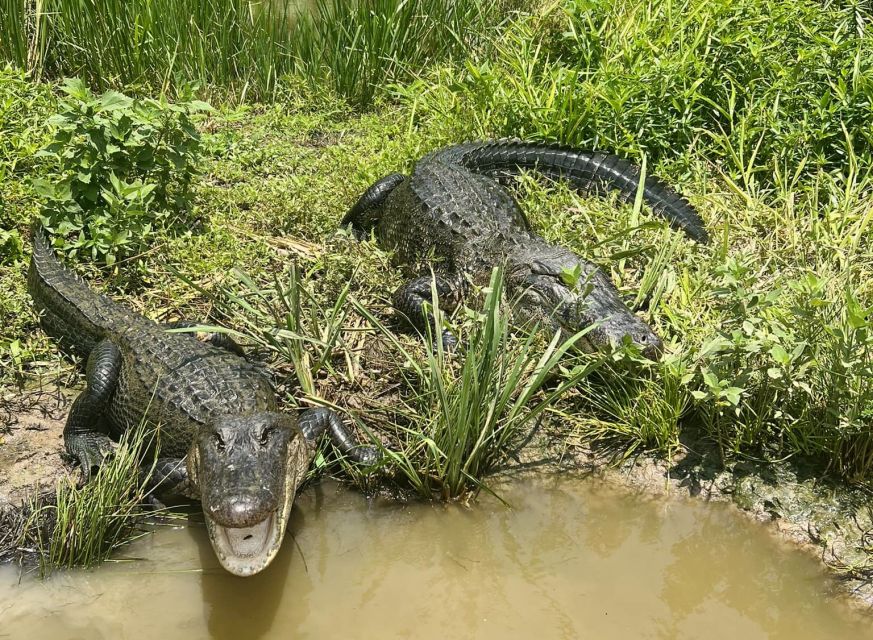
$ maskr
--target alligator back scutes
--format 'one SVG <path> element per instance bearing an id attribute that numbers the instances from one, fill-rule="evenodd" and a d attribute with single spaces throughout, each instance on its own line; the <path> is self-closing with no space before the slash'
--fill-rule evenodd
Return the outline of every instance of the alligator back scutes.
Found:
<path id="1" fill-rule="evenodd" d="M 506 140 L 489 142 L 469 142 L 439 150 L 432 155 L 436 161 L 459 163 L 471 171 L 497 179 L 502 179 L 526 170 L 534 170 L 552 179 L 568 180 L 572 186 L 583 193 L 602 193 L 616 190 L 624 200 L 631 201 L 635 198 L 641 176 L 641 170 L 629 161 L 618 156 L 599 152 L 581 151 L 567 146 Z M 675 228 L 681 229 L 691 238 L 702 243 L 708 242 L 709 237 L 700 215 L 686 199 L 657 177 L 649 175 L 645 180 L 643 197 L 655 213 L 663 217 Z"/>

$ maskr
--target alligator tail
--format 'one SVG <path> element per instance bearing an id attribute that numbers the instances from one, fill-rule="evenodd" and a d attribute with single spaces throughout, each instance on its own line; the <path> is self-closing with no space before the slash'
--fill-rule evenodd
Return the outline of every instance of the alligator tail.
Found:
<path id="1" fill-rule="evenodd" d="M 62 348 L 82 357 L 86 357 L 93 347 L 109 333 L 109 327 L 119 320 L 117 316 L 123 312 L 113 301 L 90 290 L 82 280 L 60 262 L 52 250 L 45 232 L 39 223 L 32 225 L 32 239 L 33 251 L 28 276 L 28 289 L 45 331 L 60 342 Z"/>
<path id="2" fill-rule="evenodd" d="M 618 156 L 597 152 L 587 152 L 564 146 L 504 140 L 491 142 L 467 143 L 448 148 L 439 154 L 447 160 L 458 162 L 473 172 L 499 179 L 514 175 L 525 170 L 534 170 L 552 179 L 565 179 L 582 192 L 602 193 L 616 190 L 624 200 L 632 202 L 636 196 L 642 171 L 634 164 Z M 688 201 L 656 176 L 646 176 L 642 199 L 652 207 L 654 212 L 667 220 L 672 227 L 683 230 L 689 237 L 700 243 L 708 243 L 709 235 L 699 214 Z"/>

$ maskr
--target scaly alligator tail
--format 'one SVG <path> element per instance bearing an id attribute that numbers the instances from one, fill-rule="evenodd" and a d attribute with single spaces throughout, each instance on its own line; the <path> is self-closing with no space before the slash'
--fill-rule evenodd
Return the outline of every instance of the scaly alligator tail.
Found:
<path id="1" fill-rule="evenodd" d="M 640 169 L 629 161 L 614 155 L 596 152 L 587 152 L 563 146 L 504 140 L 503 141 L 466 143 L 447 148 L 438 154 L 447 160 L 458 162 L 473 172 L 499 179 L 514 175 L 525 170 L 534 170 L 552 179 L 565 179 L 583 193 L 600 193 L 617 190 L 623 199 L 631 202 L 635 199 L 641 175 Z M 656 213 L 666 219 L 675 228 L 684 230 L 689 237 L 700 243 L 708 242 L 709 236 L 699 215 L 689 202 L 657 177 L 646 176 L 642 198 Z"/>
<path id="2" fill-rule="evenodd" d="M 120 318 L 125 315 L 124 310 L 112 301 L 90 290 L 75 274 L 60 263 L 49 245 L 45 232 L 40 225 L 34 224 L 32 228 L 33 251 L 28 276 L 28 290 L 41 317 L 41 323 L 46 332 L 60 341 L 62 348 L 85 357 L 98 342 L 106 336 L 110 327 L 117 326 Z"/>

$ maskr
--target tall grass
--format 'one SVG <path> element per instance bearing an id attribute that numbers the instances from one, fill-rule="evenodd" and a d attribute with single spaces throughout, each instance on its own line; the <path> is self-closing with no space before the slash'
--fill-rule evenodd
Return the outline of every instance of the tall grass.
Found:
<path id="1" fill-rule="evenodd" d="M 272 352 L 275 369 L 295 374 L 304 399 L 324 405 L 343 386 L 346 401 L 363 353 L 371 359 L 365 367 L 383 372 L 377 385 L 391 389 L 387 402 L 368 402 L 363 412 L 355 416 L 363 433 L 375 437 L 376 430 L 389 441 L 383 449 L 382 473 L 398 477 L 404 485 L 426 499 L 456 499 L 484 486 L 484 478 L 505 460 L 522 435 L 571 390 L 602 364 L 606 357 L 569 353 L 585 332 L 562 341 L 559 335 L 545 345 L 540 334 L 514 334 L 504 311 L 502 273 L 494 271 L 480 312 L 471 311 L 459 326 L 460 352 L 446 355 L 438 339 L 434 348 L 426 348 L 419 338 L 400 336 L 373 311 L 372 306 L 351 292 L 349 282 L 328 304 L 294 265 L 288 271 L 288 282 L 259 285 L 246 275 L 237 274 L 234 282 L 226 283 L 215 300 L 219 311 L 249 340 Z M 446 321 L 434 299 L 434 317 L 441 327 Z M 357 470 L 348 468 L 357 482 L 368 484 Z"/>
<path id="2" fill-rule="evenodd" d="M 385 454 L 394 468 L 419 495 L 425 498 L 458 499 L 485 486 L 485 477 L 502 463 L 547 410 L 555 406 L 564 396 L 604 362 L 606 356 L 568 356 L 574 345 L 588 330 L 563 340 L 557 333 L 544 348 L 537 332 L 514 336 L 503 308 L 503 283 L 501 270 L 494 269 L 481 311 L 470 318 L 461 332 L 459 353 L 449 358 L 438 339 L 435 347 L 427 350 L 423 359 L 392 336 L 391 330 L 361 304 L 355 307 L 382 335 L 391 340 L 397 353 L 397 361 L 406 363 L 401 371 L 404 386 L 390 411 L 400 418 L 393 426 L 398 449 L 387 449 Z M 432 306 L 436 327 L 444 324 L 435 297 Z M 563 367 L 564 375 L 559 375 L 559 365 Z"/>
<path id="3" fill-rule="evenodd" d="M 873 138 L 868 123 L 873 90 L 873 40 L 870 36 L 870 15 L 851 3 L 818 2 L 813 0 L 672 0 L 660 3 L 641 0 L 563 0 L 549 4 L 544 14 L 518 19 L 496 43 L 496 55 L 473 58 L 465 69 L 447 68 L 440 77 L 428 76 L 408 90 L 424 117 L 434 108 L 440 121 L 463 128 L 462 135 L 498 134 L 559 141 L 654 160 L 688 161 L 687 149 L 717 163 L 744 189 L 762 181 L 771 186 L 775 170 L 790 182 L 821 169 L 841 175 L 852 161 L 868 166 L 873 155 Z"/>
<path id="4" fill-rule="evenodd" d="M 496 5 L 470 0 L 443 2 L 436 0 L 262 0 L 2 0 L 8 7 L 0 18 L 0 60 L 5 59 L 42 76 L 78 75 L 99 87 L 142 87 L 153 91 L 178 89 L 193 82 L 243 101 L 276 99 L 289 75 L 307 81 L 320 90 L 330 87 L 359 107 L 369 104 L 378 88 L 409 77 L 431 61 L 468 48 L 481 39 L 480 32 L 500 17 Z"/>
<path id="5" fill-rule="evenodd" d="M 152 437 L 143 426 L 126 433 L 111 458 L 106 461 L 88 483 L 79 488 L 71 477 L 64 477 L 58 481 L 54 494 L 39 494 L 32 496 L 23 511 L 28 516 L 19 522 L 20 530 L 14 544 L 15 549 L 0 549 L 0 556 L 5 551 L 7 555 L 36 555 L 41 576 L 45 576 L 58 569 L 94 566 L 104 561 L 118 548 L 136 537 L 135 524 L 144 513 L 143 506 L 146 496 L 146 486 L 150 473 L 147 467 L 141 468 L 146 452 L 151 449 Z"/>

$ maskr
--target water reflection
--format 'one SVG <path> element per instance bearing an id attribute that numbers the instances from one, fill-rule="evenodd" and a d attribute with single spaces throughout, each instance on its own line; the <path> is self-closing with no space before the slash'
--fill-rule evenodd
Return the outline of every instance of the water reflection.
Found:
<path id="1" fill-rule="evenodd" d="M 288 587 L 287 579 L 294 554 L 299 556 L 293 537 L 303 526 L 306 517 L 296 506 L 291 513 L 286 534 L 286 542 L 269 567 L 254 576 L 243 578 L 232 575 L 222 569 L 215 556 L 207 535 L 201 530 L 191 537 L 197 546 L 200 562 L 203 569 L 200 581 L 204 614 L 211 638 L 218 640 L 239 640 L 243 638 L 259 639 L 267 636 L 285 599 L 295 606 L 308 607 L 308 595 L 313 586 L 308 580 L 295 580 L 291 597 L 285 598 L 285 592 Z"/>

